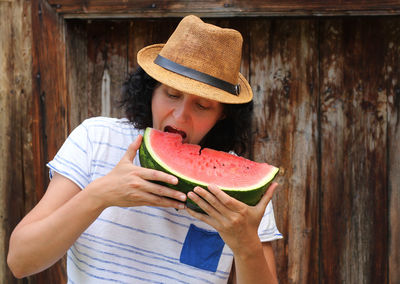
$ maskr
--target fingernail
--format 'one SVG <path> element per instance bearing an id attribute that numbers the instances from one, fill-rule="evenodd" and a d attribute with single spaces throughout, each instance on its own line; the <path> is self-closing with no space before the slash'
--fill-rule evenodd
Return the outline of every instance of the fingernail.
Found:
<path id="1" fill-rule="evenodd" d="M 186 199 L 186 195 L 184 194 L 180 194 L 179 196 L 179 200 L 185 201 Z"/>
<path id="2" fill-rule="evenodd" d="M 185 204 L 180 204 L 179 203 L 178 208 L 182 210 L 185 209 L 186 205 L 185 207 Z"/>

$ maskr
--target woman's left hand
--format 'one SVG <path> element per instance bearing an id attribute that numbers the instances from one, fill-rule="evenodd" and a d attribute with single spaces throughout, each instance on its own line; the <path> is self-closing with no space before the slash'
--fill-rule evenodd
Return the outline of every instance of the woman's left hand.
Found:
<path id="1" fill-rule="evenodd" d="M 258 228 L 266 208 L 272 197 L 274 191 L 278 184 L 273 182 L 257 205 L 251 206 L 245 204 L 231 197 L 214 185 L 208 186 L 209 191 L 199 187 L 194 188 L 193 192 L 188 192 L 188 197 L 204 210 L 208 215 L 196 212 L 188 208 L 187 211 L 194 217 L 208 224 L 217 230 L 224 241 L 231 248 L 233 252 L 240 252 L 240 249 L 245 249 L 243 243 L 255 241 L 259 243 L 258 232 Z"/>

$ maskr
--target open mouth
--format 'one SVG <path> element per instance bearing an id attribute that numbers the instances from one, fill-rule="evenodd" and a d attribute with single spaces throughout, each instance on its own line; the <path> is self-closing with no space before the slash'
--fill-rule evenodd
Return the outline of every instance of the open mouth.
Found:
<path id="1" fill-rule="evenodd" d="M 175 133 L 176 133 L 182 136 L 183 139 L 185 139 L 187 135 L 186 134 L 185 132 L 177 129 L 171 126 L 167 126 L 164 128 L 164 132 Z"/>

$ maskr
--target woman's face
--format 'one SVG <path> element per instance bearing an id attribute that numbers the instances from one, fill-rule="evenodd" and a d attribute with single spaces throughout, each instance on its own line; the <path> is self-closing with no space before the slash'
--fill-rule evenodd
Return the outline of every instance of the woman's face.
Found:
<path id="1" fill-rule="evenodd" d="M 152 108 L 153 128 L 163 131 L 174 132 L 181 134 L 185 143 L 198 144 L 209 131 L 223 115 L 223 105 L 219 102 L 184 93 L 162 84 L 154 90 L 152 100 Z"/>

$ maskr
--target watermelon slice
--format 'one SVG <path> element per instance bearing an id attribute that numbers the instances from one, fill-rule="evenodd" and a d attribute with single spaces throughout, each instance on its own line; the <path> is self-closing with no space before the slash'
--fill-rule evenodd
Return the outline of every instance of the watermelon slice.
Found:
<path id="1" fill-rule="evenodd" d="M 187 144 L 182 144 L 182 136 L 176 133 L 163 132 L 152 128 L 147 128 L 145 131 L 142 144 L 139 151 L 140 162 L 143 167 L 160 170 L 173 175 L 177 177 L 179 181 L 177 185 L 163 184 L 169 187 L 185 193 L 192 191 L 195 186 L 200 186 L 206 189 L 209 184 L 215 184 L 222 190 L 231 196 L 249 205 L 256 205 L 280 169 L 266 163 L 259 163 L 231 154 L 206 148 L 202 149 L 199 145 Z M 193 202 L 188 199 L 187 206 L 198 211 L 202 210 Z"/>

